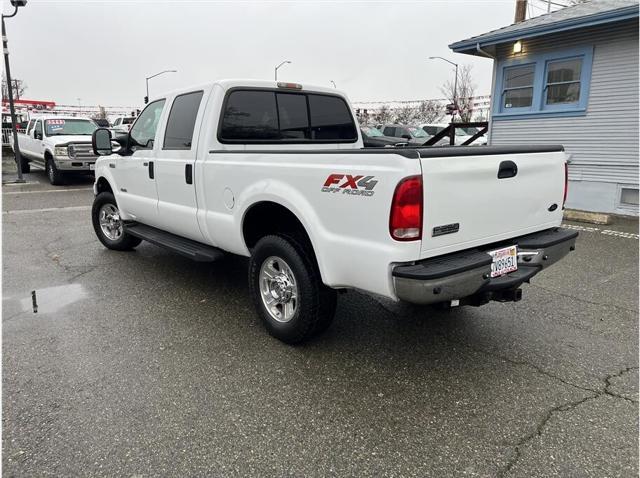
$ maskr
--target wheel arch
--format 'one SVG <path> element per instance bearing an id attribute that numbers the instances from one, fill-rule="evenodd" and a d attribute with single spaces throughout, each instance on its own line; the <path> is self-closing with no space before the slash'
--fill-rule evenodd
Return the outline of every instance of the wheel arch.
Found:
<path id="1" fill-rule="evenodd" d="M 322 269 L 317 257 L 318 253 L 317 245 L 312 233 L 296 212 L 289 207 L 274 201 L 268 200 L 261 200 L 255 202 L 246 208 L 242 217 L 242 224 L 241 231 L 244 242 L 247 249 L 251 250 L 261 238 L 268 235 L 287 234 L 292 234 L 305 241 L 310 248 L 315 261 L 319 268 L 322 277 L 323 276 Z"/>

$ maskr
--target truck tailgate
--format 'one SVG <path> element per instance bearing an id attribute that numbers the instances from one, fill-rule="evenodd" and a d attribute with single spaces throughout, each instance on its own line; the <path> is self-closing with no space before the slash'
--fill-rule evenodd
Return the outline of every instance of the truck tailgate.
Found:
<path id="1" fill-rule="evenodd" d="M 529 152 L 508 154 L 469 154 L 468 148 L 466 154 L 458 156 L 449 154 L 445 157 L 432 156 L 420 158 L 423 174 L 423 193 L 424 197 L 423 230 L 421 257 L 424 258 L 479 246 L 556 226 L 561 223 L 565 181 L 565 163 L 569 156 L 562 151 L 548 152 Z"/>

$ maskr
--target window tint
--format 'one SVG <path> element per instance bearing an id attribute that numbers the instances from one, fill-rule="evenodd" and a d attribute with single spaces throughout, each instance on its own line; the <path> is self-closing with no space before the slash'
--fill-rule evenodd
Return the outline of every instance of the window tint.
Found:
<path id="1" fill-rule="evenodd" d="M 393 127 L 385 127 L 384 130 L 384 135 L 386 136 L 395 137 L 395 128 Z"/>
<path id="2" fill-rule="evenodd" d="M 222 123 L 221 137 L 230 140 L 274 140 L 279 139 L 277 112 L 275 96 L 274 92 L 260 91 L 234 91 L 229 96 L 227 100 Z"/>
<path id="3" fill-rule="evenodd" d="M 285 139 L 309 139 L 311 136 L 309 126 L 309 122 L 306 95 L 294 94 L 277 94 L 277 99 L 279 122 L 280 138 Z"/>
<path id="4" fill-rule="evenodd" d="M 42 138 L 43 129 L 41 120 L 37 120 L 35 125 L 35 129 L 34 134 L 37 133 L 39 134 L 40 138 Z"/>
<path id="5" fill-rule="evenodd" d="M 194 129 L 197 115 L 203 94 L 203 91 L 199 91 L 178 96 L 174 100 L 167 122 L 165 133 L 163 149 L 186 150 L 191 149 Z"/>
<path id="6" fill-rule="evenodd" d="M 308 95 L 311 123 L 311 138 L 314 140 L 352 140 L 357 138 L 357 133 L 348 108 L 344 100 L 338 97 L 312 94 Z"/>
<path id="7" fill-rule="evenodd" d="M 160 117 L 165 103 L 165 99 L 161 99 L 149 104 L 143 111 L 131 129 L 130 136 L 134 143 L 133 149 L 149 149 L 153 148 L 153 144 L 155 137 Z"/>
<path id="8" fill-rule="evenodd" d="M 227 98 L 220 131 L 221 140 L 282 142 L 303 140 L 318 141 L 356 141 L 357 131 L 346 102 L 338 97 L 311 94 L 262 91 L 239 91 L 232 91 Z"/>
<path id="9" fill-rule="evenodd" d="M 579 101 L 580 97 L 580 81 L 582 66 L 582 58 L 569 59 L 556 61 L 552 61 L 547 64 L 546 93 L 546 104 L 571 103 L 575 103 Z"/>
<path id="10" fill-rule="evenodd" d="M 30 120 L 27 127 L 26 133 L 29 134 L 32 130 L 34 127 L 36 120 Z"/>
<path id="11" fill-rule="evenodd" d="M 504 109 L 515 108 L 529 107 L 532 105 L 535 64 L 506 68 L 504 74 L 504 82 L 503 103 Z"/>

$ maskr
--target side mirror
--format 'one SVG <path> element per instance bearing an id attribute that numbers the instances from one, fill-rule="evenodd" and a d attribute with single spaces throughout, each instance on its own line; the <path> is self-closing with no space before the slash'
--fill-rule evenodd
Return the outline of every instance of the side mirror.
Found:
<path id="1" fill-rule="evenodd" d="M 34 139 L 42 139 L 42 134 L 37 131 L 34 131 Z"/>
<path id="2" fill-rule="evenodd" d="M 92 146 L 94 154 L 98 156 L 104 156 L 113 154 L 111 139 L 111 133 L 109 129 L 103 128 L 98 128 L 93 132 L 92 137 Z"/>

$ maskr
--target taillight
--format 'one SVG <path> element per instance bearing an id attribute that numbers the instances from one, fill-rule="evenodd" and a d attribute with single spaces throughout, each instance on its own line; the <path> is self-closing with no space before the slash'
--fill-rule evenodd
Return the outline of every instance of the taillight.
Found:
<path id="1" fill-rule="evenodd" d="M 421 176 L 412 176 L 404 179 L 398 184 L 395 190 L 391 207 L 390 218 L 390 233 L 392 238 L 399 241 L 409 241 L 421 239 L 422 233 L 423 211 L 423 185 Z"/>
<path id="2" fill-rule="evenodd" d="M 563 205 L 562 206 L 564 210 L 568 192 L 568 164 L 566 161 L 564 164 L 564 186 L 563 201 Z"/>

